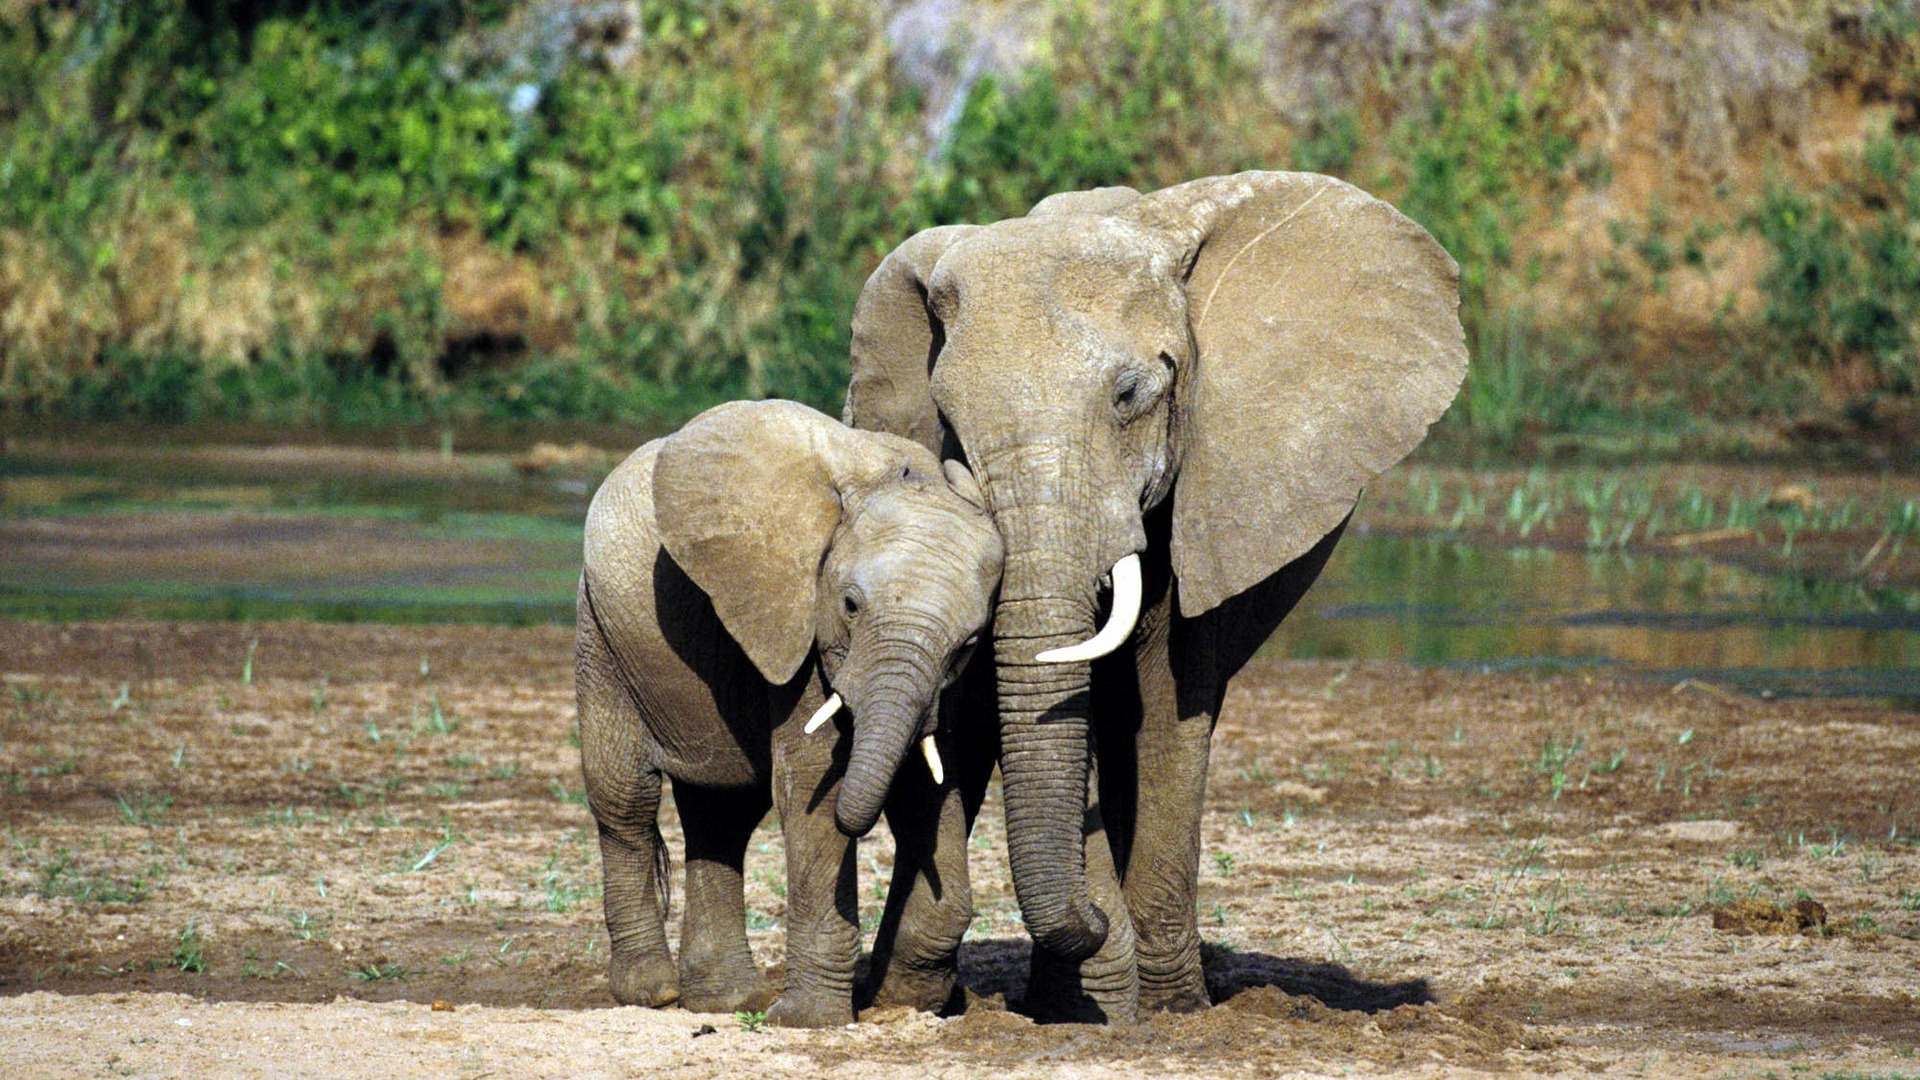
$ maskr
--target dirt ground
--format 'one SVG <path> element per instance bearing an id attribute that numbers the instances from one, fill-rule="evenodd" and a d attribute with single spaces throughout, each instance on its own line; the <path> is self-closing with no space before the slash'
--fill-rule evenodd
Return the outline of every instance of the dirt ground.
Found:
<path id="1" fill-rule="evenodd" d="M 557 629 L 126 623 L 0 625 L 0 1075 L 956 1075 L 1370 1075 L 1621 1073 L 1648 1076 L 1920 1075 L 1920 715 L 1861 704 L 1753 701 L 1707 685 L 1653 686 L 1585 675 L 1476 675 L 1376 664 L 1258 662 L 1237 681 L 1216 741 L 1199 903 L 1215 1009 L 1114 1028 L 1034 1025 L 1017 1013 L 1026 947 L 1006 873 L 1001 810 L 991 797 L 972 845 L 978 916 L 962 954 L 970 1007 L 959 1017 L 869 1011 L 855 1027 L 815 1033 L 762 1029 L 750 1018 L 614 1007 L 606 989 L 597 861 L 573 743 L 568 632 Z M 778 832 L 769 821 L 749 858 L 751 941 L 778 975 L 784 909 Z M 880 835 L 863 845 L 863 917 L 877 922 L 890 845 Z"/>

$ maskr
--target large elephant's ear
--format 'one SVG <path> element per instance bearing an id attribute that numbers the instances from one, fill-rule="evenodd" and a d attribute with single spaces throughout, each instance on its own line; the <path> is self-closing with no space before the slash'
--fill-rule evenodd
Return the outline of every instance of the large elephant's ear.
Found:
<path id="1" fill-rule="evenodd" d="M 856 303 L 852 324 L 851 375 L 842 418 L 849 427 L 892 433 L 918 443 L 939 456 L 944 436 L 930 386 L 930 370 L 945 338 L 928 304 L 926 283 L 942 253 L 977 226 L 953 225 L 928 228 L 909 238 L 885 258 L 868 279 Z"/>
<path id="2" fill-rule="evenodd" d="M 777 684 L 791 679 L 814 645 L 817 580 L 821 562 L 842 514 L 836 478 L 850 451 L 845 428 L 819 412 L 790 401 L 769 401 L 725 403 L 700 415 L 662 442 L 653 475 L 654 510 L 663 545 L 680 568 L 708 595 L 721 622 L 764 677 Z"/>
<path id="3" fill-rule="evenodd" d="M 1046 197 L 1032 207 L 1026 216 L 1037 217 L 1070 214 L 1112 214 L 1141 197 L 1136 189 L 1124 186 L 1110 186 L 1079 191 L 1063 192 Z"/>
<path id="4" fill-rule="evenodd" d="M 1169 232 L 1190 263 L 1186 296 L 1196 358 L 1175 389 L 1181 466 L 1175 490 L 1171 545 L 1183 615 L 1197 615 L 1252 586 L 1307 551 L 1347 518 L 1364 484 L 1408 454 L 1453 401 L 1466 372 L 1467 352 L 1459 316 L 1458 267 L 1428 232 L 1384 202 L 1334 178 L 1304 173 L 1254 172 L 1191 182 L 1145 196 L 1121 214 Z"/>

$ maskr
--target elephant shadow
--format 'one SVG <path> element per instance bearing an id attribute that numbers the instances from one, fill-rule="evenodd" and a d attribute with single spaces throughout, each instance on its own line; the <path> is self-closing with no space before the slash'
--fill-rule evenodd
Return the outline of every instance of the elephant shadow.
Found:
<path id="1" fill-rule="evenodd" d="M 1358 977 L 1341 964 L 1205 944 L 1202 948 L 1202 965 L 1209 995 L 1216 1006 L 1245 991 L 1268 986 L 1290 995 L 1308 997 L 1331 1009 L 1372 1013 L 1435 1001 L 1429 980 L 1374 981 Z M 997 938 L 963 942 L 959 954 L 961 992 L 956 997 L 1000 998 L 1018 1011 L 1029 1012 L 1024 1001 L 1032 946 L 1025 938 Z"/>

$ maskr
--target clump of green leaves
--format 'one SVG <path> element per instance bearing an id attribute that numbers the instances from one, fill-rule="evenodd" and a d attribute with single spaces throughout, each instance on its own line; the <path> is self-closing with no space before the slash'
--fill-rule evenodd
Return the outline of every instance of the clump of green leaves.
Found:
<path id="1" fill-rule="evenodd" d="M 409 970 L 396 963 L 381 961 L 372 961 L 348 969 L 349 977 L 355 981 L 369 983 L 404 980 L 412 974 Z"/>
<path id="2" fill-rule="evenodd" d="M 1747 223 L 1767 242 L 1774 259 L 1760 281 L 1767 301 L 1763 317 L 1776 345 L 1830 369 L 1852 366 L 1864 372 L 1881 388 L 1899 394 L 1914 394 L 1920 375 L 1920 135 L 1884 133 L 1868 142 L 1851 176 L 1821 192 L 1803 192 L 1775 175 Z"/>
<path id="3" fill-rule="evenodd" d="M 203 938 L 195 922 L 190 921 L 179 933 L 171 959 L 172 966 L 183 972 L 190 973 L 203 973 L 208 969 L 203 952 Z"/>

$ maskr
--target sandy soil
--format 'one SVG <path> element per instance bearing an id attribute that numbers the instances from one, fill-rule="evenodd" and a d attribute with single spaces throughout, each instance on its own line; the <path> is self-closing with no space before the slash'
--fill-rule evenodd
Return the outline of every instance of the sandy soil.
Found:
<path id="1" fill-rule="evenodd" d="M 606 993 L 596 854 L 579 792 L 566 631 L 460 627 L 0 623 L 0 1075 L 969 1075 L 1222 1075 L 1620 1072 L 1648 1076 L 1920 1074 L 1920 716 L 1862 705 L 1752 701 L 1703 686 L 1656 687 L 1591 677 L 1472 676 L 1387 665 L 1260 663 L 1240 678 L 1216 743 L 1200 902 L 1214 1010 L 1113 1028 L 1035 1026 L 1018 1014 L 1025 946 L 1005 869 L 1001 811 L 991 801 L 973 843 L 978 916 L 963 953 L 969 1008 L 957 1017 L 868 1012 L 855 1027 L 821 1033 L 755 1029 L 752 1019 L 613 1007 Z M 752 943 L 777 977 L 782 956 L 779 833 L 767 825 L 749 860 Z M 864 845 L 863 916 L 877 921 L 888 843 Z"/>

